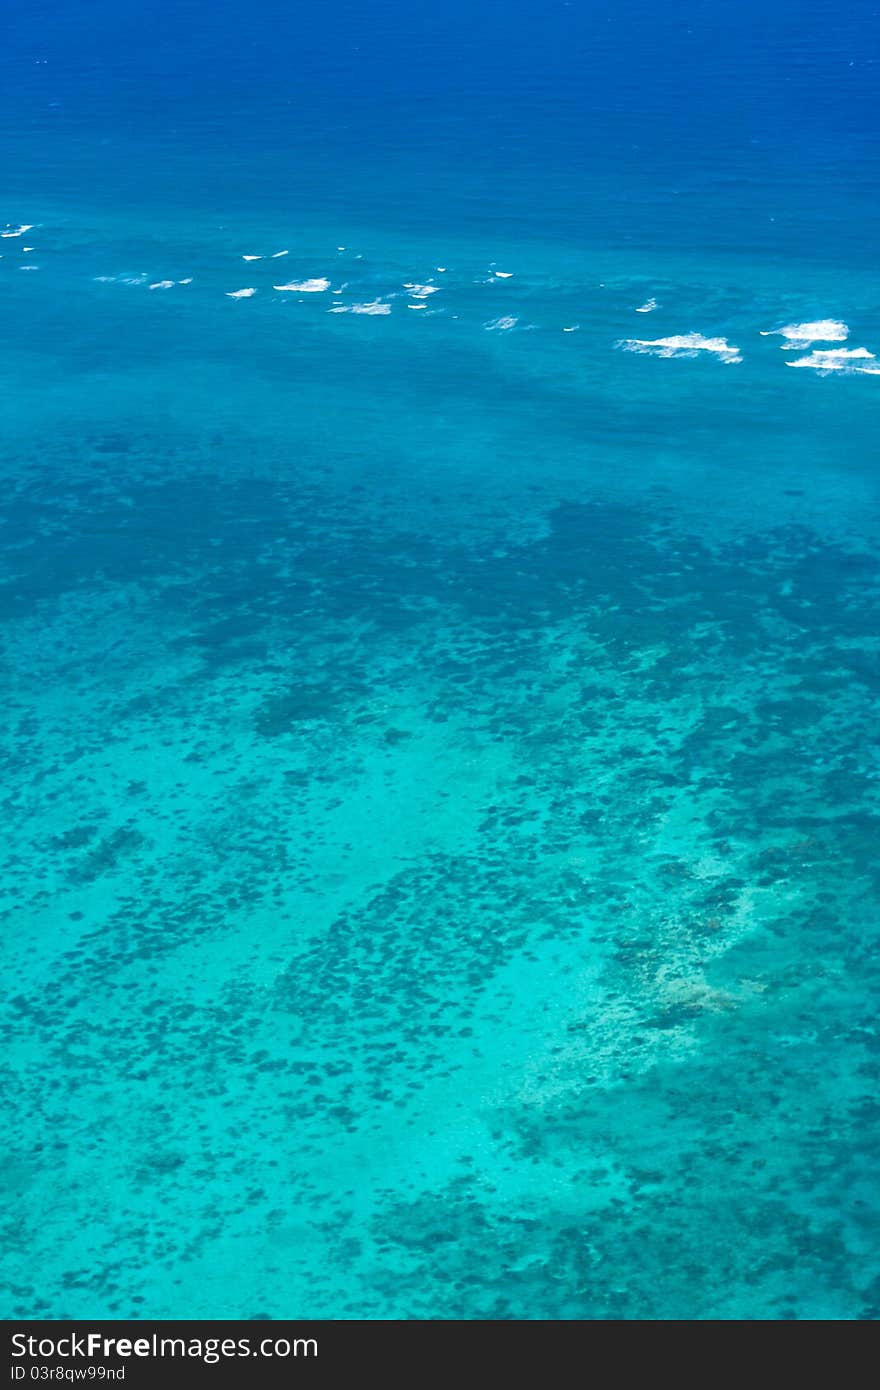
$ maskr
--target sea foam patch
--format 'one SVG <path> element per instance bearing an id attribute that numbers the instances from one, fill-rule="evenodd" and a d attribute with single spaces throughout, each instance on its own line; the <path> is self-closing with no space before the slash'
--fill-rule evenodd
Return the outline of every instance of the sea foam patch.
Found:
<path id="1" fill-rule="evenodd" d="M 94 282 L 104 284 L 119 283 L 131 286 L 138 286 L 148 283 L 148 278 L 146 274 L 140 274 L 138 275 L 100 275 L 92 277 Z"/>
<path id="2" fill-rule="evenodd" d="M 659 306 L 658 301 L 652 297 L 636 308 L 634 312 L 641 313 L 649 313 L 655 311 Z"/>
<path id="3" fill-rule="evenodd" d="M 694 358 L 704 353 L 716 356 L 722 363 L 731 364 L 742 362 L 742 357 L 739 348 L 729 343 L 726 338 L 720 337 L 710 338 L 698 333 L 682 334 L 652 340 L 625 339 L 618 342 L 617 346 L 626 351 L 657 356 L 665 358 Z"/>
<path id="4" fill-rule="evenodd" d="M 257 291 L 255 287 L 246 287 L 232 292 L 226 292 L 226 296 L 235 299 L 242 299 L 251 297 L 255 295 Z"/>
<path id="5" fill-rule="evenodd" d="M 286 284 L 272 286 L 276 291 L 283 292 L 316 293 L 324 292 L 330 288 L 330 280 L 321 276 L 300 281 L 293 281 Z"/>
<path id="6" fill-rule="evenodd" d="M 836 372 L 880 375 L 880 365 L 865 365 L 869 363 L 876 363 L 876 355 L 864 347 L 852 349 L 815 349 L 806 356 L 785 364 L 797 368 L 810 368 L 821 374 Z"/>
<path id="7" fill-rule="evenodd" d="M 388 316 L 391 312 L 391 305 L 377 300 L 369 302 L 347 305 L 335 305 L 329 309 L 327 313 L 338 314 L 350 313 L 356 315 L 379 316 Z"/>
<path id="8" fill-rule="evenodd" d="M 372 315 L 385 316 L 391 313 L 391 305 L 378 301 L 354 304 L 350 306 L 350 310 L 353 314 L 364 315 Z"/>
<path id="9" fill-rule="evenodd" d="M 23 235 L 28 231 L 33 229 L 34 224 L 24 224 L 14 227 L 10 224 L 7 224 L 5 229 L 0 232 L 0 237 L 5 238 L 15 238 Z"/>
<path id="10" fill-rule="evenodd" d="M 503 316 L 487 322 L 483 326 L 488 331 L 509 331 L 515 328 L 519 321 L 517 317 L 511 316 Z"/>
<path id="11" fill-rule="evenodd" d="M 773 330 L 761 330 L 761 336 L 780 336 L 785 340 L 780 345 L 783 350 L 810 346 L 814 342 L 843 342 L 849 337 L 849 326 L 841 320 L 825 319 L 796 324 L 792 324 Z"/>

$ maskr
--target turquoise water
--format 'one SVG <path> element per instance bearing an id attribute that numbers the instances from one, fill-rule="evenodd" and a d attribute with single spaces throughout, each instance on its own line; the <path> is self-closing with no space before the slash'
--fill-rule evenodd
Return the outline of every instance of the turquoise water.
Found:
<path id="1" fill-rule="evenodd" d="M 568 15 L 486 6 L 470 38 L 392 7 L 348 6 L 329 36 L 302 6 L 269 15 L 285 31 L 190 28 L 203 9 L 103 11 L 86 34 L 60 3 L 23 22 L 8 62 L 20 129 L 7 135 L 2 290 L 3 922 L 6 957 L 5 1317 L 874 1318 L 880 1305 L 877 1085 L 880 526 L 875 449 L 880 403 L 880 298 L 869 258 L 878 207 L 866 149 L 865 9 L 827 41 L 825 5 L 774 86 L 791 8 L 735 32 L 703 29 L 672 101 L 662 71 L 693 14 L 632 8 L 651 33 L 640 57 L 601 47 L 585 89 L 563 25 L 612 22 L 596 5 Z M 719 75 L 732 42 L 741 41 L 737 106 Z M 805 99 L 816 76 L 835 79 L 818 110 Z M 217 51 L 193 79 L 189 58 Z M 591 121 L 604 140 L 580 148 Z"/>

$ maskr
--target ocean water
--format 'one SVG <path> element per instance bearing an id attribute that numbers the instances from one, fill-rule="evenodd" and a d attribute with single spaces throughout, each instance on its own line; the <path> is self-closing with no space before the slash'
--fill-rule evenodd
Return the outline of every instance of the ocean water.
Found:
<path id="1" fill-rule="evenodd" d="M 874 1319 L 880 1309 L 878 965 L 880 596 L 877 20 L 871 3 L 598 0 L 254 5 L 39 1 L 15 15 L 4 49 L 0 556 L 3 632 L 4 1316 L 658 1319 Z"/>

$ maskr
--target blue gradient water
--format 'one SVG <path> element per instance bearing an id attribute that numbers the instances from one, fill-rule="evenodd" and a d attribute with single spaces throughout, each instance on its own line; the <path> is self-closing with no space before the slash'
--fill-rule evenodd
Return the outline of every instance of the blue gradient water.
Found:
<path id="1" fill-rule="evenodd" d="M 878 696 L 880 301 L 876 285 L 878 23 L 870 3 L 454 4 L 80 4 L 58 0 L 17 13 L 4 42 L 2 305 L 3 931 L 6 950 L 4 1315 L 614 1318 L 874 1318 L 880 1305 L 877 1160 Z"/>

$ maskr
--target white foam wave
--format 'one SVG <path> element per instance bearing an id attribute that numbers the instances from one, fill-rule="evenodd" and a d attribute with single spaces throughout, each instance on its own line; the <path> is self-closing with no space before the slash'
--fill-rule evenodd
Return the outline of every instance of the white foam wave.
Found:
<path id="1" fill-rule="evenodd" d="M 854 349 L 815 349 L 805 357 L 786 363 L 787 366 L 798 368 L 810 368 L 822 374 L 835 371 L 851 374 L 854 373 L 876 375 L 880 375 L 880 365 L 860 365 L 868 362 L 876 363 L 876 355 L 863 347 Z"/>
<path id="2" fill-rule="evenodd" d="M 283 292 L 314 293 L 324 292 L 331 287 L 329 279 L 322 277 L 316 277 L 297 282 L 293 281 L 286 284 L 272 286 L 276 291 Z"/>
<path id="3" fill-rule="evenodd" d="M 163 280 L 151 283 L 149 286 L 149 290 L 166 289 L 173 287 L 174 282 L 170 280 Z"/>
<path id="4" fill-rule="evenodd" d="M 794 347 L 808 347 L 814 342 L 843 342 L 849 337 L 849 326 L 841 320 L 826 319 L 796 324 L 791 324 L 775 330 L 761 330 L 761 336 L 781 336 L 785 341 L 780 345 L 784 351 Z"/>
<path id="5" fill-rule="evenodd" d="M 635 312 L 642 313 L 650 313 L 660 307 L 657 300 L 652 297 L 640 306 L 636 308 Z"/>
<path id="6" fill-rule="evenodd" d="M 701 353 L 709 353 L 717 356 L 719 360 L 727 364 L 740 363 L 742 359 L 739 348 L 731 344 L 724 338 L 708 338 L 698 333 L 675 335 L 655 340 L 624 339 L 616 345 L 626 351 L 653 355 L 665 358 L 695 358 Z"/>
<path id="7" fill-rule="evenodd" d="M 488 331 L 498 330 L 501 331 L 508 331 L 516 327 L 518 323 L 518 318 L 511 316 L 503 316 L 482 325 Z"/>
<path id="8" fill-rule="evenodd" d="M 377 300 L 370 302 L 348 305 L 337 304 L 330 308 L 327 312 L 334 314 L 352 313 L 357 315 L 380 316 L 388 316 L 391 312 L 391 305 Z"/>
<path id="9" fill-rule="evenodd" d="M 252 254 L 243 254 L 241 258 L 245 261 L 248 262 L 256 261 L 262 259 L 262 255 Z"/>
<path id="10" fill-rule="evenodd" d="M 369 315 L 378 315 L 382 316 L 391 314 L 391 305 L 377 301 L 355 304 L 350 307 L 353 314 Z"/>
<path id="11" fill-rule="evenodd" d="M 233 292 L 226 292 L 226 296 L 235 299 L 240 299 L 252 297 L 257 291 L 255 287 L 246 287 Z"/>
<path id="12" fill-rule="evenodd" d="M 285 256 L 289 254 L 289 251 L 285 249 L 278 252 L 272 254 L 270 258 L 277 259 Z"/>
<path id="13" fill-rule="evenodd" d="M 431 284 L 406 283 L 404 286 L 411 294 L 413 298 L 425 298 L 435 293 L 439 292 L 439 287 Z"/>
<path id="14" fill-rule="evenodd" d="M 26 232 L 32 229 L 35 224 L 22 224 L 14 228 L 8 223 L 5 230 L 0 231 L 0 237 L 5 238 L 13 238 L 21 236 Z"/>

